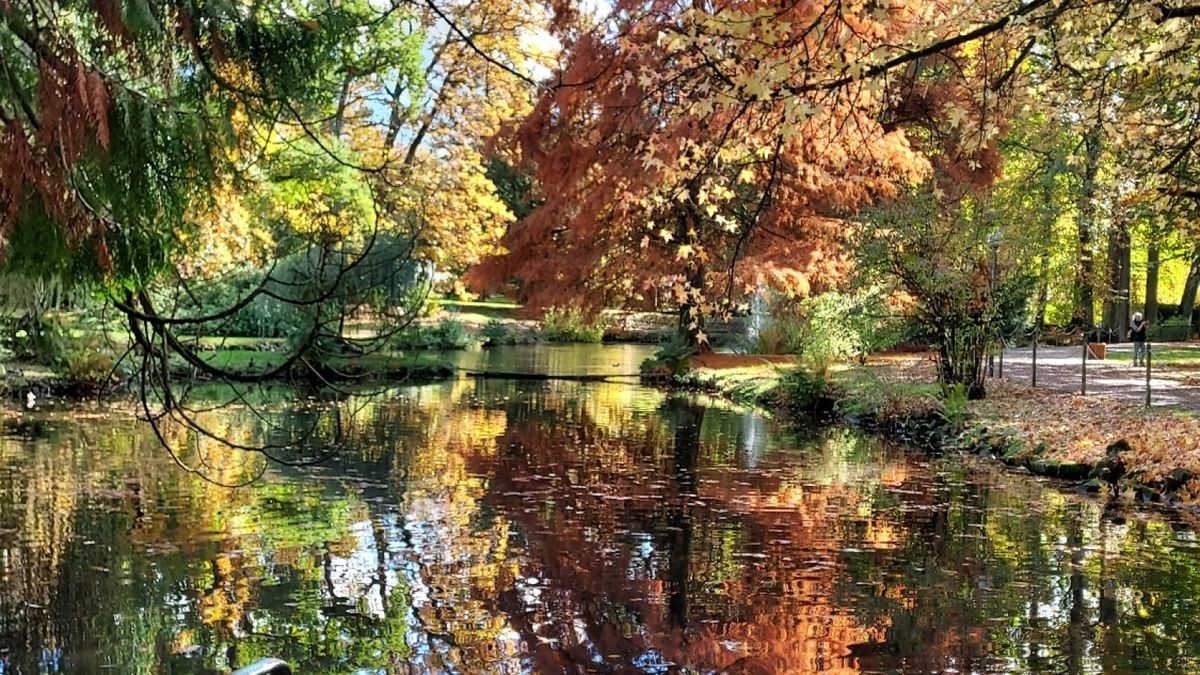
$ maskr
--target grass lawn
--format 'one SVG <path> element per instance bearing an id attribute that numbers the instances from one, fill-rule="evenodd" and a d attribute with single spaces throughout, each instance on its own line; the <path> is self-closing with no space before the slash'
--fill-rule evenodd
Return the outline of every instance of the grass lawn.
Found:
<path id="1" fill-rule="evenodd" d="M 412 352 L 401 355 L 394 353 L 376 353 L 358 357 L 338 357 L 329 360 L 329 365 L 336 369 L 352 369 L 356 371 L 386 373 L 408 369 L 438 366 L 445 363 L 439 354 L 430 352 Z M 200 353 L 201 358 L 213 366 L 237 372 L 259 372 L 280 365 L 289 355 L 285 352 L 278 352 L 243 349 L 222 349 L 220 350 Z"/>
<path id="2" fill-rule="evenodd" d="M 1158 346 L 1152 344 L 1151 365 L 1167 365 L 1179 367 L 1191 367 L 1200 368 L 1200 347 L 1191 346 L 1173 347 Z M 1106 360 L 1123 363 L 1132 363 L 1132 352 L 1109 353 Z"/>
<path id="3" fill-rule="evenodd" d="M 744 402 L 754 400 L 777 385 L 781 376 L 797 364 L 795 356 L 720 354 L 710 353 L 696 356 L 691 359 L 692 370 L 686 377 L 690 384 L 717 391 L 737 401 Z"/>
<path id="4" fill-rule="evenodd" d="M 236 337 L 204 336 L 198 339 L 198 343 L 201 349 L 210 350 L 218 350 L 222 349 L 231 350 L 262 351 L 285 347 L 286 339 L 280 338 Z"/>
<path id="5" fill-rule="evenodd" d="M 225 369 L 238 371 L 263 370 L 280 364 L 286 357 L 285 353 L 245 349 L 233 348 L 202 352 L 198 355 L 211 365 Z"/>
<path id="6" fill-rule="evenodd" d="M 505 309 L 512 310 L 519 309 L 521 305 L 505 299 L 494 300 L 472 301 L 448 300 L 437 300 L 436 302 L 444 307 L 451 308 L 457 308 L 465 310 L 478 309 Z"/>

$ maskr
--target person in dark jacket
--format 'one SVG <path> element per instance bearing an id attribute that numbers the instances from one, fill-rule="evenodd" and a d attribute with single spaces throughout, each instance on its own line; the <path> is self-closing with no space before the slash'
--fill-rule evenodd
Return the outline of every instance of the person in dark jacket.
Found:
<path id="1" fill-rule="evenodd" d="M 1144 365 L 1147 354 L 1147 344 L 1146 339 L 1148 324 L 1143 318 L 1143 315 L 1139 312 L 1135 312 L 1130 325 L 1130 338 L 1133 343 L 1133 366 L 1138 367 Z"/>

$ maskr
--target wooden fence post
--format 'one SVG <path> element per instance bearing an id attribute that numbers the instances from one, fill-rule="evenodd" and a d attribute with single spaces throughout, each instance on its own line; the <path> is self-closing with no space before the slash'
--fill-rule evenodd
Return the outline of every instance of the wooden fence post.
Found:
<path id="1" fill-rule="evenodd" d="M 1145 375 L 1146 379 L 1145 398 L 1145 405 L 1150 408 L 1151 404 L 1151 353 L 1150 344 L 1147 340 L 1145 344 L 1145 352 L 1146 370 Z"/>
<path id="2" fill-rule="evenodd" d="M 1036 329 L 1034 333 L 1032 345 L 1032 380 L 1031 387 L 1037 387 L 1037 357 L 1038 337 Z"/>
<path id="3" fill-rule="evenodd" d="M 1089 347 L 1087 336 L 1085 332 L 1083 342 L 1083 358 L 1081 372 L 1081 395 L 1086 396 L 1087 380 L 1087 362 Z"/>

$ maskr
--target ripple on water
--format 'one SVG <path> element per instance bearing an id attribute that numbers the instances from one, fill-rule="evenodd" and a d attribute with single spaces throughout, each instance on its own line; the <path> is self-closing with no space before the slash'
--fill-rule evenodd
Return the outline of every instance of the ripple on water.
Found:
<path id="1" fill-rule="evenodd" d="M 683 672 L 1200 672 L 1200 560 L 1197 537 L 1150 516 L 1108 523 L 1099 502 L 983 464 L 909 454 L 847 429 L 789 430 L 759 416 L 629 385 L 462 380 L 404 391 L 379 401 L 347 400 L 352 440 L 333 462 L 308 468 L 275 466 L 249 488 L 227 489 L 178 470 L 147 431 L 125 418 L 58 419 L 0 439 L 0 672 L 218 672 L 269 653 L 295 662 L 299 673 L 390 672 Z M 207 412 L 210 424 L 250 438 L 262 429 L 245 408 Z M 248 459 L 234 450 L 201 443 L 196 449 L 215 473 L 236 474 Z M 301 411 L 279 406 L 273 425 L 305 424 L 314 402 Z"/>

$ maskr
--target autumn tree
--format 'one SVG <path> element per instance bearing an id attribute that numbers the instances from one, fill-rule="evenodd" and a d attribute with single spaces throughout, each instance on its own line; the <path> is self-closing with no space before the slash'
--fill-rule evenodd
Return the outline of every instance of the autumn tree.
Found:
<path id="1" fill-rule="evenodd" d="M 1025 325 L 1025 312 L 1037 277 L 1028 269 L 1014 262 L 1029 259 L 1029 249 L 1036 250 L 1037 242 L 1006 240 L 1002 258 L 998 246 L 1006 231 L 1016 230 L 1006 221 L 1004 204 L 993 196 L 966 195 L 955 198 L 921 189 L 871 211 L 859 223 L 857 235 L 858 254 L 863 263 L 859 273 L 869 279 L 884 279 L 911 301 L 913 319 L 924 329 L 938 353 L 938 380 L 947 385 L 961 385 L 971 399 L 985 396 L 984 357 L 1007 337 L 1018 333 Z"/>
<path id="2" fill-rule="evenodd" d="M 493 241 L 510 217 L 487 178 L 481 154 L 489 130 L 518 106 L 478 83 L 496 69 L 519 83 L 518 38 L 507 18 L 481 22 L 478 34 L 464 34 L 465 16 L 429 3 L 341 3 L 295 6 L 274 1 L 241 8 L 221 3 L 122 3 L 99 1 L 0 5 L 0 149 L 0 233 L 6 269 L 94 280 L 125 316 L 138 354 L 146 416 L 157 422 L 171 417 L 210 437 L 187 404 L 187 389 L 172 381 L 181 369 L 230 382 L 255 383 L 296 371 L 327 379 L 323 361 L 330 350 L 374 351 L 415 316 L 429 268 L 412 261 L 462 265 Z M 283 360 L 247 371 L 225 368 L 199 355 L 197 336 L 256 302 L 282 303 L 297 319 Z M 230 266 L 257 268 L 255 284 L 216 308 L 198 301 L 192 282 L 211 280 Z M 479 56 L 470 72 L 442 76 L 423 62 L 427 37 L 455 34 L 454 54 Z M 402 92 L 404 123 L 424 126 L 404 153 L 395 151 L 393 128 L 378 118 L 383 93 Z M 343 330 L 346 317 L 368 301 L 383 327 L 373 335 L 351 336 Z M 433 114 L 421 103 L 428 88 L 439 87 L 446 107 Z M 514 65 L 503 65 L 489 41 L 508 37 Z M 463 115 L 484 120 L 471 133 L 453 128 L 450 121 Z M 424 145 L 417 137 L 441 139 L 437 145 Z"/>
<path id="3" fill-rule="evenodd" d="M 839 242 L 845 220 L 865 204 L 886 198 L 926 178 L 935 166 L 971 184 L 984 183 L 998 169 L 994 144 L 1003 123 L 1003 101 L 1017 47 L 1001 35 L 973 43 L 949 17 L 971 16 L 998 30 L 1016 17 L 1034 15 L 1042 5 L 988 5 L 977 10 L 966 3 L 809 3 L 720 2 L 688 4 L 620 1 L 598 29 L 571 35 L 569 53 L 535 108 L 511 137 L 546 200 L 505 236 L 506 253 L 477 268 L 474 279 L 488 286 L 516 279 L 531 306 L 542 307 L 570 301 L 594 307 L 631 300 L 667 279 L 681 309 L 680 326 L 696 342 L 704 343 L 703 316 L 734 312 L 743 293 L 766 284 L 798 296 L 843 277 L 848 264 Z"/>

